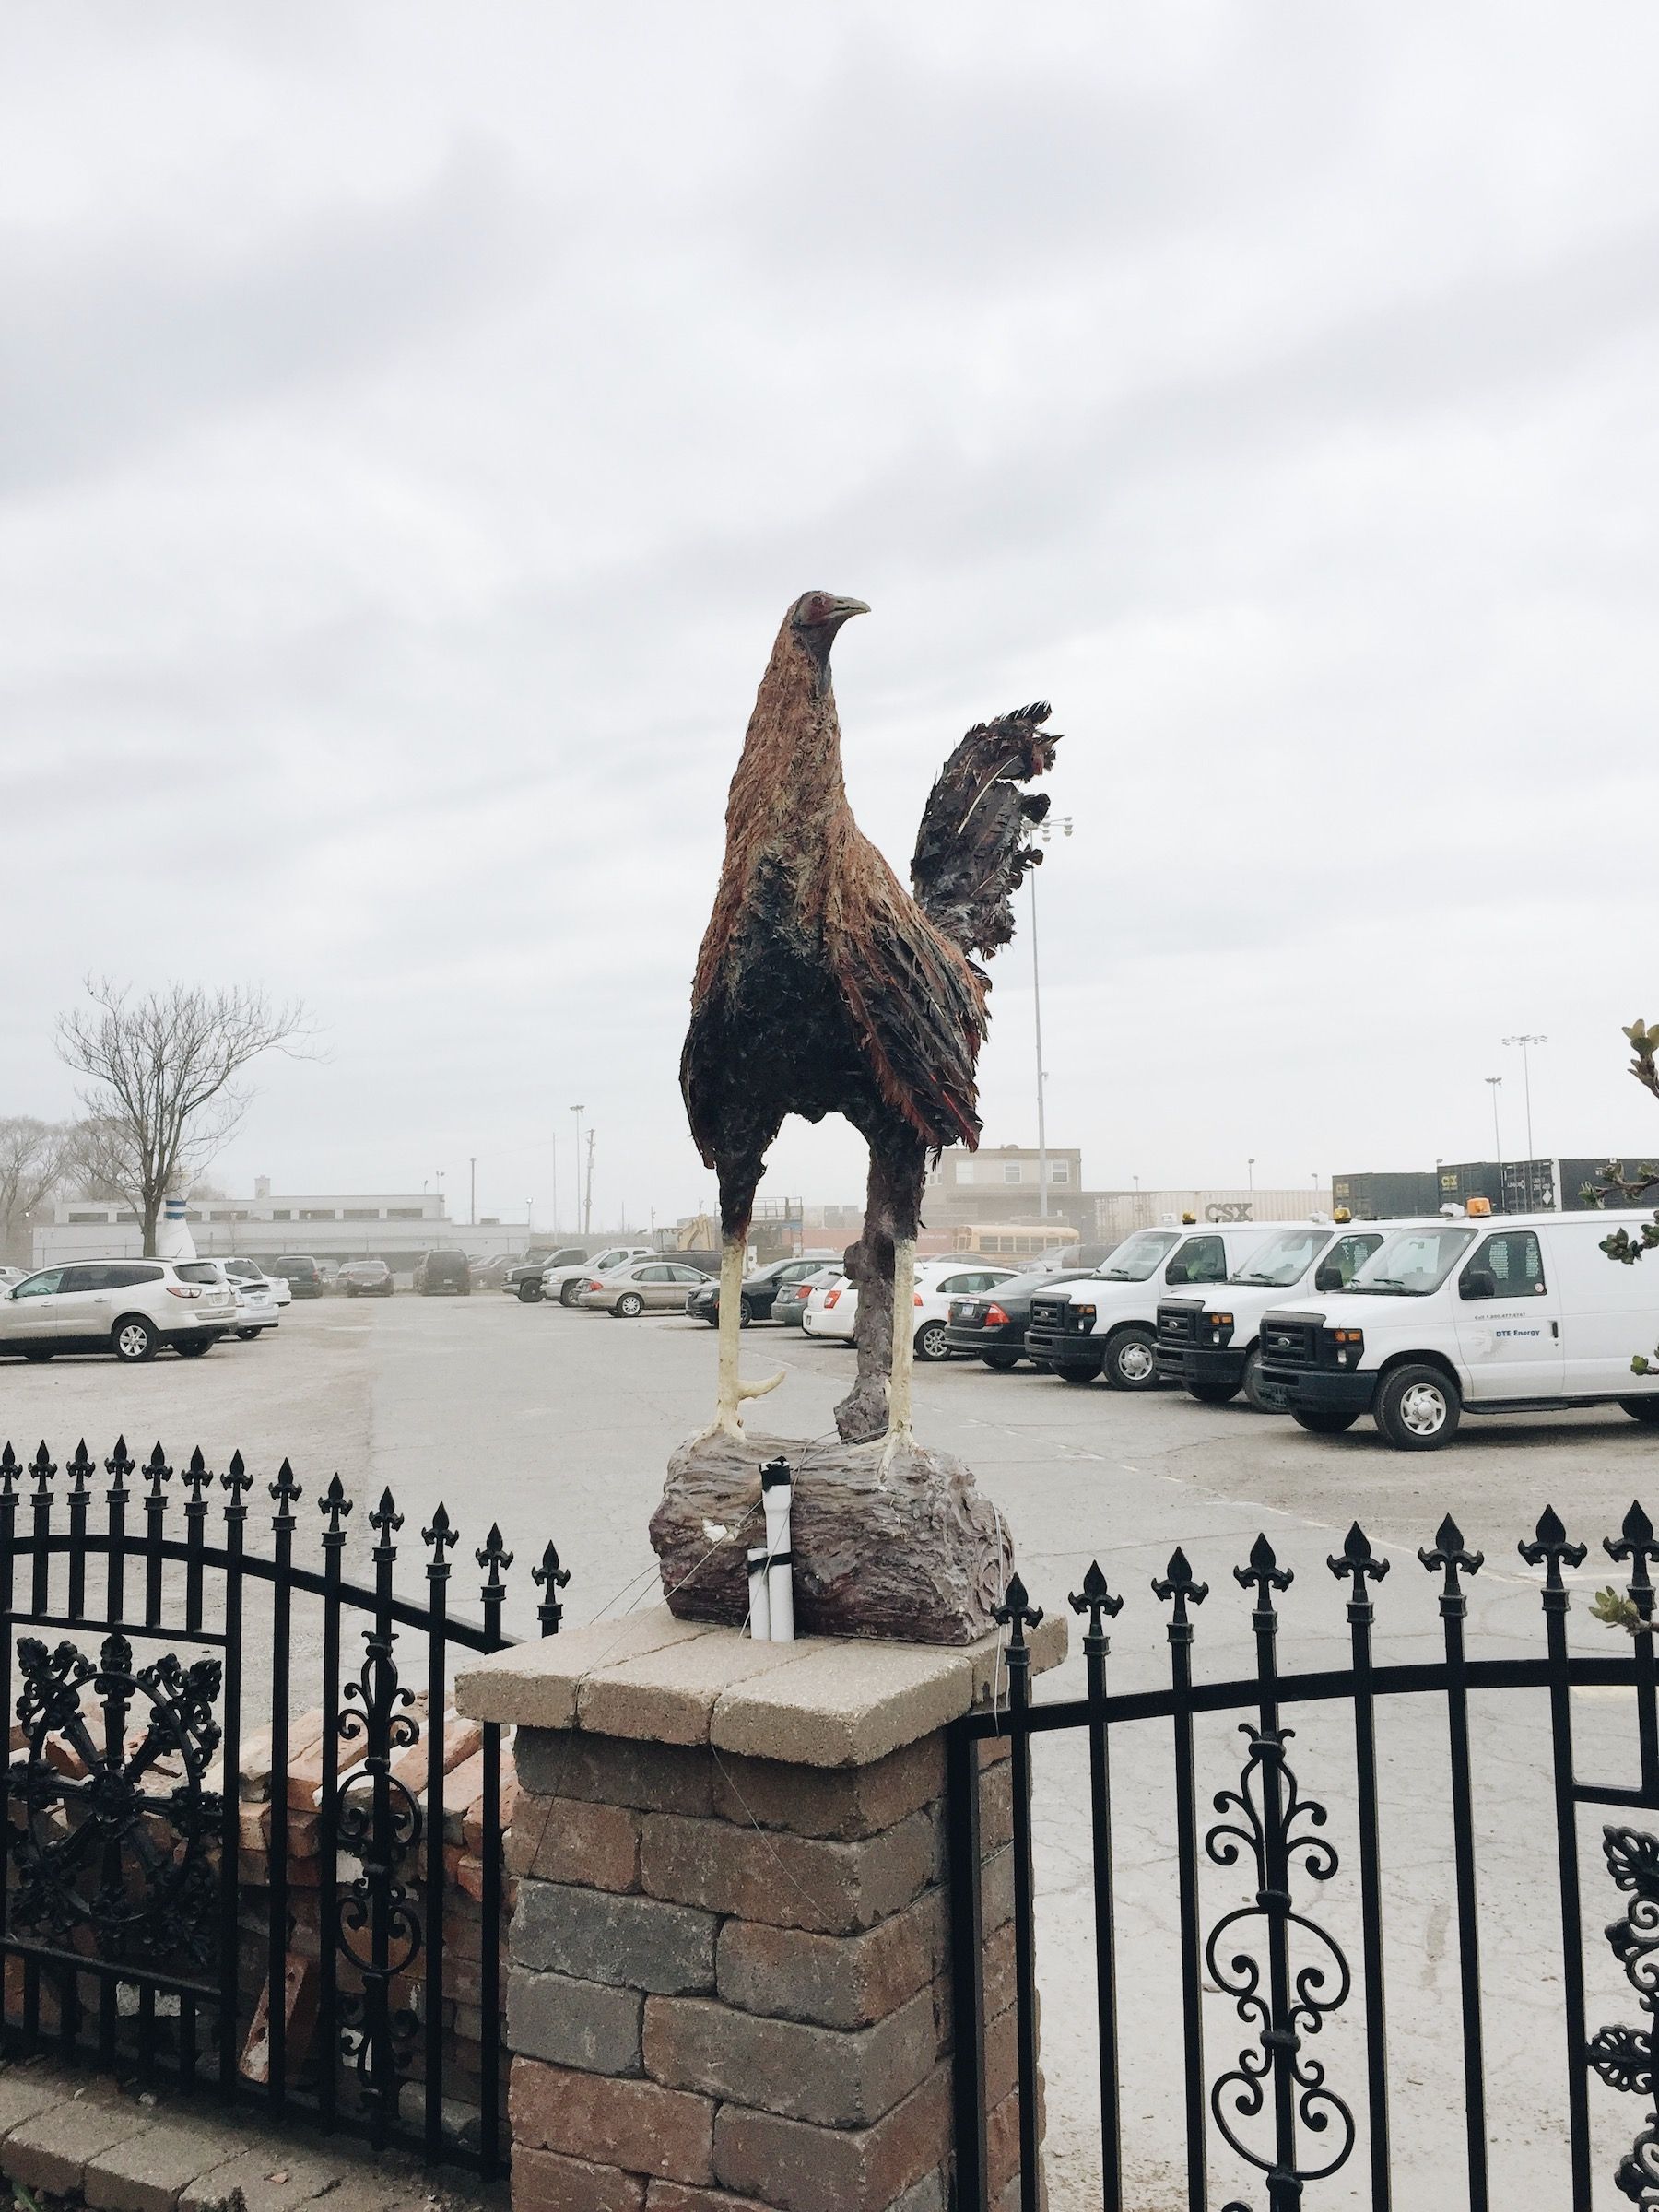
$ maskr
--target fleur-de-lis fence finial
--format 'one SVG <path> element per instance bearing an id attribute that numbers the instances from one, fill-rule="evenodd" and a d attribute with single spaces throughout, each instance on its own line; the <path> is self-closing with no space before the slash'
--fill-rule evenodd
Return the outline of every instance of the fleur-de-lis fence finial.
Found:
<path id="1" fill-rule="evenodd" d="M 1564 1525 L 1551 1505 L 1547 1505 L 1537 1522 L 1533 1541 L 1521 1540 L 1516 1548 L 1523 1560 L 1535 1567 L 1542 1565 L 1546 1568 L 1545 1594 L 1565 1593 L 1562 1572 L 1563 1564 L 1576 1570 L 1587 1557 L 1587 1546 L 1569 1542 Z"/>
<path id="2" fill-rule="evenodd" d="M 558 1602 L 557 1592 L 569 1584 L 571 1571 L 561 1565 L 556 1546 L 550 1539 L 545 1547 L 541 1564 L 532 1569 L 532 1582 L 545 1593 L 536 1608 L 542 1637 L 557 1634 L 562 1618 L 563 1606 Z"/>
<path id="3" fill-rule="evenodd" d="M 1170 1626 L 1172 1633 L 1177 1628 L 1191 1630 L 1187 1607 L 1203 1604 L 1209 1594 L 1209 1585 L 1196 1581 L 1183 1548 L 1178 1545 L 1171 1556 L 1165 1576 L 1152 1580 L 1153 1594 L 1162 1602 L 1172 1603 L 1173 1610 Z"/>
<path id="4" fill-rule="evenodd" d="M 1367 1582 L 1381 1582 L 1390 1571 L 1390 1560 L 1375 1555 L 1369 1539 L 1356 1520 L 1349 1527 L 1341 1554 L 1327 1555 L 1327 1568 L 1338 1580 L 1347 1579 L 1350 1582 L 1349 1606 L 1359 1605 L 1371 1608 L 1365 1587 Z"/>
<path id="5" fill-rule="evenodd" d="M 1106 1618 L 1116 1618 L 1124 1602 L 1123 1595 L 1112 1594 L 1099 1561 L 1094 1560 L 1086 1571 L 1080 1590 L 1069 1595 L 1067 1601 L 1072 1610 L 1079 1616 L 1088 1611 L 1090 1624 L 1086 1633 L 1086 1651 L 1092 1642 L 1103 1648 L 1107 1641 L 1104 1624 Z"/>
<path id="6" fill-rule="evenodd" d="M 1624 1518 L 1620 1538 L 1604 1538 L 1604 1549 L 1614 1561 L 1630 1563 L 1628 1592 L 1643 1628 L 1653 1621 L 1654 1591 L 1650 1566 L 1659 1559 L 1659 1546 L 1655 1546 L 1653 1524 L 1639 1501 L 1633 1501 Z"/>
<path id="7" fill-rule="evenodd" d="M 1442 1614 L 1466 1612 L 1466 1598 L 1460 1577 L 1474 1577 L 1485 1563 L 1485 1553 L 1467 1551 L 1462 1532 L 1453 1517 L 1447 1513 L 1439 1527 L 1433 1548 L 1419 1547 L 1418 1555 L 1420 1562 L 1429 1572 L 1443 1572 L 1444 1580 L 1439 1601 Z"/>

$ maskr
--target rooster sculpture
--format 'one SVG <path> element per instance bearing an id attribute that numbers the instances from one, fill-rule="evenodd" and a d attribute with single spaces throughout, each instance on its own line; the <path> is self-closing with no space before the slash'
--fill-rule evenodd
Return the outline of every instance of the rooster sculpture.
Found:
<path id="1" fill-rule="evenodd" d="M 1012 894 L 1040 855 L 1024 838 L 1049 805 L 1019 785 L 1051 767 L 1057 739 L 1041 729 L 1051 710 L 1041 702 L 970 731 L 952 754 L 928 799 L 912 863 L 912 897 L 855 824 L 846 798 L 829 658 L 838 631 L 865 603 L 814 590 L 786 613 L 759 688 L 727 802 L 724 867 L 698 962 L 680 1078 L 694 1142 L 718 1179 L 722 1237 L 718 1410 L 707 1434 L 742 1435 L 741 1406 L 783 1379 L 748 1383 L 739 1377 L 740 1286 L 755 1196 L 769 1149 L 788 1113 L 814 1122 L 839 1112 L 865 1137 L 870 1156 L 865 1231 L 846 1259 L 859 1289 L 857 1379 L 836 1416 L 844 1441 L 887 1438 L 888 1455 L 910 1440 L 913 1261 L 928 1153 L 950 1143 L 978 1144 L 975 1067 L 986 1029 L 988 980 L 972 955 L 988 955 L 1013 935 Z"/>

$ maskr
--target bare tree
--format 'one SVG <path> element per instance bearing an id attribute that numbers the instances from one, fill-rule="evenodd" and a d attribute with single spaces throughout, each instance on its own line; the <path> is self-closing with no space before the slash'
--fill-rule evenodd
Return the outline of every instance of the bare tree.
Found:
<path id="1" fill-rule="evenodd" d="M 60 1018 L 57 1041 L 61 1058 L 88 1080 L 79 1095 L 88 1118 L 77 1133 L 80 1171 L 89 1180 L 117 1189 L 140 1217 L 144 1253 L 152 1255 L 162 1202 L 171 1190 L 192 1179 L 240 1124 L 252 1096 L 236 1079 L 255 1058 L 271 1049 L 294 1053 L 310 1031 L 300 1001 L 274 1006 L 263 992 L 250 987 L 217 991 L 176 985 L 140 995 L 106 979 L 87 979 L 88 1006 Z"/>
<path id="2" fill-rule="evenodd" d="M 60 1183 L 69 1132 L 65 1126 L 29 1116 L 0 1117 L 0 1260 L 17 1256 L 25 1261 L 30 1256 L 25 1247 L 28 1219 Z"/>

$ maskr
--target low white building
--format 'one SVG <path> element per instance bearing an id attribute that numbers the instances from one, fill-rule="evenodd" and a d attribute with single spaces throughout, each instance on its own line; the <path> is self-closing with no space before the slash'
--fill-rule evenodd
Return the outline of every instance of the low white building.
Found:
<path id="1" fill-rule="evenodd" d="M 462 1249 L 475 1260 L 524 1252 L 532 1239 L 528 1225 L 490 1220 L 459 1225 L 448 1218 L 441 1194 L 290 1194 L 272 1193 L 268 1178 L 259 1178 L 253 1198 L 208 1197 L 188 1201 L 185 1217 L 198 1253 L 205 1256 L 241 1254 L 263 1261 L 300 1253 L 335 1264 L 347 1257 L 380 1256 L 399 1272 L 409 1269 L 421 1253 L 434 1248 Z M 141 1251 L 141 1228 L 136 1214 L 126 1206 L 95 1199 L 59 1202 L 33 1229 L 33 1263 L 37 1267 L 84 1258 L 134 1256 Z M 538 1232 L 536 1242 L 550 1244 L 553 1239 Z"/>

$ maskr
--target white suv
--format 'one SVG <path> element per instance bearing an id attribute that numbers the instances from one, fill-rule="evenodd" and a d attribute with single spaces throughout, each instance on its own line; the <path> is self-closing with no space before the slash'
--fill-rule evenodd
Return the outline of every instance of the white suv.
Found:
<path id="1" fill-rule="evenodd" d="M 237 1297 L 218 1261 L 106 1260 L 70 1264 L 37 1271 L 0 1293 L 0 1355 L 16 1354 L 37 1363 L 61 1353 L 106 1351 L 128 1364 L 148 1360 L 165 1345 L 187 1357 L 204 1353 L 238 1322 Z"/>

